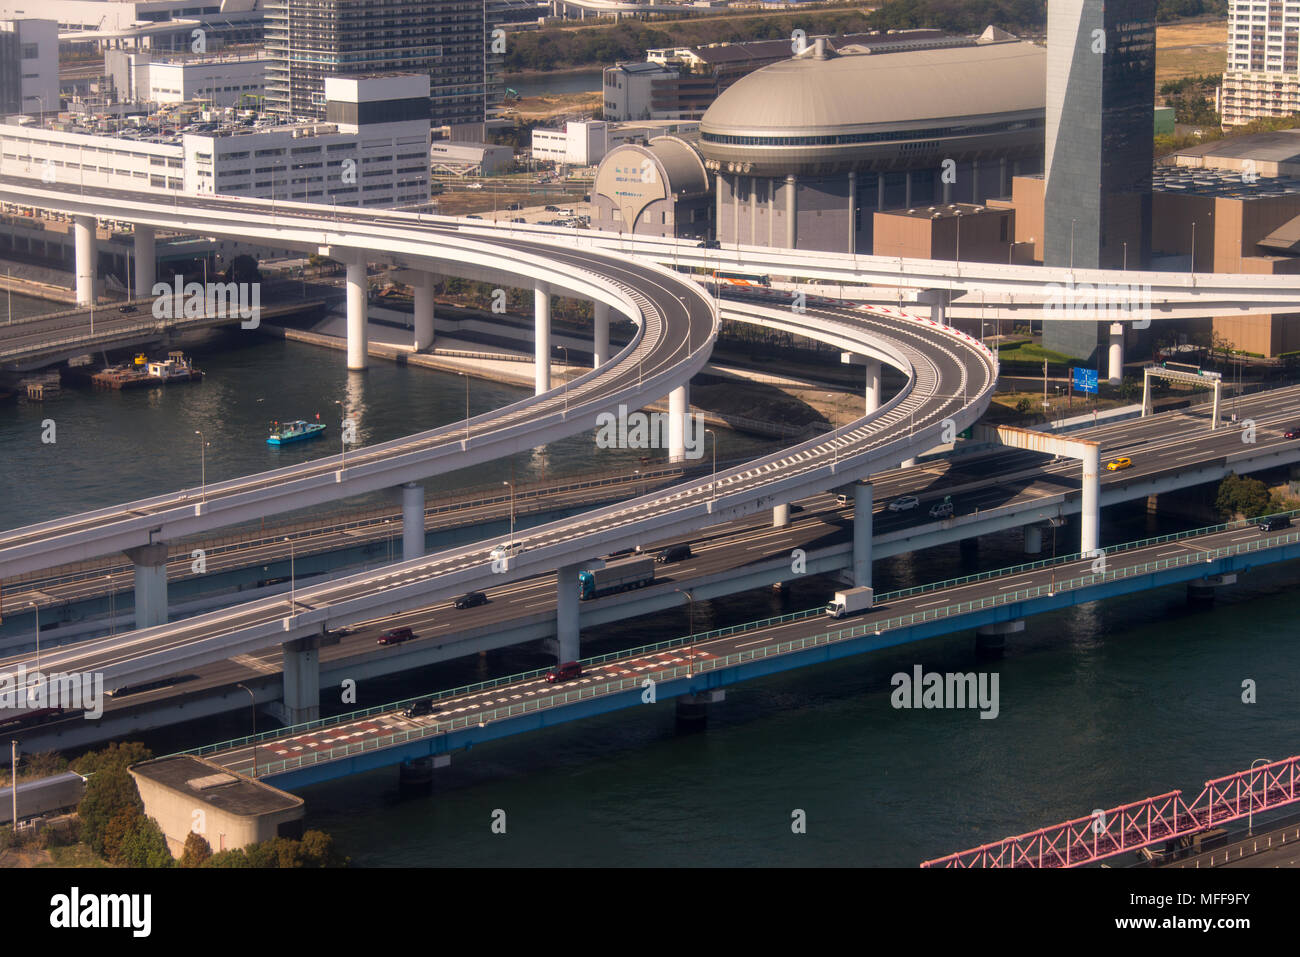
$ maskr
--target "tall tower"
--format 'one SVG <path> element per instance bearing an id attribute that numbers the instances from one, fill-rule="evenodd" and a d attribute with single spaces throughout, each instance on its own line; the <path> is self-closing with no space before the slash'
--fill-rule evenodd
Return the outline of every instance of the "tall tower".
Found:
<path id="1" fill-rule="evenodd" d="M 1045 265 L 1085 268 L 1136 269 L 1146 268 L 1150 257 L 1155 78 L 1155 0 L 1053 0 L 1048 6 L 1048 50 L 1046 84 L 1045 206 Z M 1086 322 L 1044 322 L 1044 343 L 1047 347 L 1083 359 L 1091 359 L 1097 346 L 1097 326 Z"/>

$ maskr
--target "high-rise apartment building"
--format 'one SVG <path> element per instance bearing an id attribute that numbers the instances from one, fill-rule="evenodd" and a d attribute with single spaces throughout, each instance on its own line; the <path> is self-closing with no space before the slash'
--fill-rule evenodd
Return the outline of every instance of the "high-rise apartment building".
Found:
<path id="1" fill-rule="evenodd" d="M 1048 9 L 1044 215 L 1045 265 L 1086 268 L 1141 269 L 1150 261 L 1155 57 L 1155 0 L 1053 0 Z M 1089 322 L 1059 320 L 1044 323 L 1044 343 L 1049 348 L 1087 360 L 1097 347 L 1097 327 Z"/>
<path id="2" fill-rule="evenodd" d="M 1300 0 L 1230 0 L 1227 43 L 1228 51 L 1219 107 L 1224 126 L 1242 125 L 1256 118 L 1286 116 L 1300 112 Z"/>
<path id="3" fill-rule="evenodd" d="M 265 6 L 266 49 L 270 55 L 266 107 L 270 112 L 301 117 L 323 117 L 325 112 L 325 77 L 419 72 L 429 75 L 431 120 L 436 125 L 481 132 L 488 103 L 487 42 L 490 38 L 483 0 L 268 0 Z"/>

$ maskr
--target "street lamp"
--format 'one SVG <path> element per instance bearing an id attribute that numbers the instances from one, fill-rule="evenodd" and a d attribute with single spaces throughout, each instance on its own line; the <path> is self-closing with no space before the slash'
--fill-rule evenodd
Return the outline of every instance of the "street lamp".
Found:
<path id="1" fill-rule="evenodd" d="M 340 407 L 340 417 L 341 468 L 345 468 L 346 464 L 346 442 L 347 424 L 348 420 L 346 407 L 343 400 L 334 400 L 334 403 Z"/>
<path id="2" fill-rule="evenodd" d="M 237 683 L 236 687 L 240 688 L 249 693 L 252 706 L 252 733 L 256 735 L 256 703 L 255 696 L 252 690 L 248 688 L 242 683 Z"/>
<path id="3" fill-rule="evenodd" d="M 289 536 L 282 539 L 289 544 L 291 556 L 291 607 L 290 612 L 292 614 L 296 605 L 295 575 L 295 558 L 293 542 Z"/>
<path id="4" fill-rule="evenodd" d="M 470 438 L 470 415 L 469 392 L 469 377 L 467 373 L 463 372 L 456 373 L 463 377 L 465 381 L 466 411 L 465 418 L 465 428 L 466 432 L 465 437 L 466 445 L 468 445 Z"/>
<path id="5" fill-rule="evenodd" d="M 202 430 L 195 430 L 195 434 L 200 437 L 201 463 L 201 501 L 206 501 L 206 478 L 205 449 L 207 444 L 204 436 Z"/>
<path id="6" fill-rule="evenodd" d="M 35 644 L 36 670 L 40 671 L 40 650 L 39 646 L 40 630 L 39 605 L 36 601 L 32 601 L 30 604 L 34 611 L 36 627 L 35 630 Z"/>
<path id="7" fill-rule="evenodd" d="M 508 486 L 510 490 L 510 507 L 509 520 L 510 524 L 509 541 L 511 548 L 514 543 L 514 529 L 515 523 L 514 500 L 514 485 L 512 481 L 503 481 L 503 485 Z"/>
<path id="8" fill-rule="evenodd" d="M 675 588 L 674 590 L 683 594 L 688 600 L 689 617 L 688 636 L 688 644 L 686 648 L 686 659 L 688 671 L 688 678 L 692 677 L 691 659 L 692 661 L 691 644 L 694 634 L 694 619 L 693 612 L 694 598 L 691 590 L 687 589 Z"/>
<path id="9" fill-rule="evenodd" d="M 712 459 L 711 496 L 711 500 L 716 500 L 716 434 L 710 429 L 705 428 L 705 433 L 713 437 L 712 448 Z"/>
<path id="10" fill-rule="evenodd" d="M 1248 812 L 1248 835 L 1253 835 L 1253 815 L 1254 793 L 1254 781 L 1252 777 L 1250 792 L 1250 804 Z M 1256 765 L 1262 762 L 1266 764 L 1272 763 L 1270 759 L 1256 759 L 1249 767 L 1253 771 Z"/>

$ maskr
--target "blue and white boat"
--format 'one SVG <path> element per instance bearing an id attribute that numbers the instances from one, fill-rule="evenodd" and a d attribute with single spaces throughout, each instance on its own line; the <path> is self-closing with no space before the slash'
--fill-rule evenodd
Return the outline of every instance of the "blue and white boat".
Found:
<path id="1" fill-rule="evenodd" d="M 325 424 L 318 422 L 310 423 L 304 420 L 296 420 L 289 422 L 281 423 L 277 422 L 272 425 L 270 434 L 267 439 L 267 443 L 276 446 L 313 438 L 322 434 L 326 428 Z"/>

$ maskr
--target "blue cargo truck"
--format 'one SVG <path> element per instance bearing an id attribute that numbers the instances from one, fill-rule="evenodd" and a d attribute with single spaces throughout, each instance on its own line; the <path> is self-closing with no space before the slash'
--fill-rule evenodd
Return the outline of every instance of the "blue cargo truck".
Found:
<path id="1" fill-rule="evenodd" d="M 580 600 L 587 600 L 653 583 L 655 576 L 655 563 L 653 557 L 643 557 L 612 563 L 601 569 L 580 571 L 578 577 Z"/>

